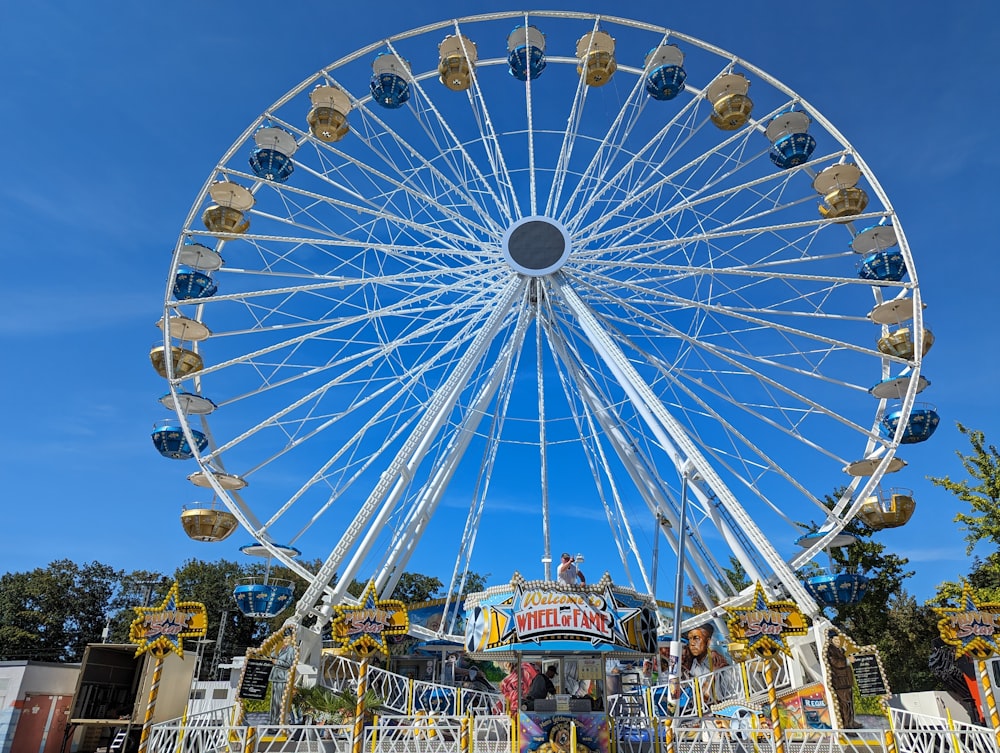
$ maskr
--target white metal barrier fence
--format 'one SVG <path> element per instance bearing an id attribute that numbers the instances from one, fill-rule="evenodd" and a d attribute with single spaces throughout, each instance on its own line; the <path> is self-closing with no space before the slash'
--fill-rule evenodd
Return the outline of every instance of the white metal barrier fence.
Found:
<path id="1" fill-rule="evenodd" d="M 995 733 L 985 728 L 910 714 L 895 714 L 894 729 L 849 730 L 793 729 L 783 730 L 786 753 L 988 753 L 1000 752 Z M 183 725 L 178 721 L 155 725 L 149 740 L 148 753 L 352 753 L 352 728 L 344 725 L 286 725 L 275 727 L 234 727 L 224 723 Z M 364 728 L 364 753 L 512 753 L 514 731 L 511 717 L 387 716 Z M 720 728 L 709 722 L 698 726 L 675 726 L 668 729 L 664 720 L 655 719 L 643 724 L 615 725 L 612 731 L 615 753 L 663 753 L 670 738 L 676 753 L 776 753 L 777 747 L 771 730 Z"/>

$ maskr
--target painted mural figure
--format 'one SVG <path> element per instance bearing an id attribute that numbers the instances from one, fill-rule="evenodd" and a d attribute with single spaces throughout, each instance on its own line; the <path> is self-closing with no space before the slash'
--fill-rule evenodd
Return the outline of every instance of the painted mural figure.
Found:
<path id="1" fill-rule="evenodd" d="M 836 630 L 831 630 L 829 634 L 826 649 L 826 656 L 829 673 L 830 690 L 837 705 L 841 728 L 846 729 L 856 729 L 860 727 L 855 720 L 854 695 L 854 679 L 853 672 L 845 650 L 843 637 Z"/>
<path id="2" fill-rule="evenodd" d="M 296 648 L 293 636 L 289 633 L 284 639 L 274 658 L 274 665 L 270 676 L 271 692 L 269 715 L 272 724 L 282 724 L 284 720 L 284 699 L 293 667 L 296 663 Z"/>
<path id="3" fill-rule="evenodd" d="M 729 695 L 729 690 L 726 686 L 725 677 L 721 678 L 718 686 L 716 686 L 715 678 L 710 674 L 728 666 L 730 661 L 720 652 L 710 647 L 716 629 L 710 622 L 690 630 L 685 634 L 686 642 L 682 650 L 681 663 L 682 678 L 701 678 L 700 683 L 704 700 L 713 701 Z"/>
<path id="4" fill-rule="evenodd" d="M 534 666 L 528 663 L 522 663 L 519 676 L 516 663 L 511 662 L 504 664 L 508 674 L 500 683 L 500 691 L 507 700 L 509 709 L 514 713 L 518 711 L 519 695 L 525 698 L 538 671 Z"/>

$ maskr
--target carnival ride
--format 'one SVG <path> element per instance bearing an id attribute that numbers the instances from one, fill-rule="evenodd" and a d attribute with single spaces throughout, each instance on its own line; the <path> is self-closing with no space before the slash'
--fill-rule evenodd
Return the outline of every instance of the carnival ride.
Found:
<path id="1" fill-rule="evenodd" d="M 866 163 L 839 131 L 799 94 L 747 61 L 685 34 L 628 19 L 571 12 L 502 13 L 446 21 L 394 35 L 345 55 L 281 95 L 227 149 L 198 193 L 174 247 L 153 363 L 170 388 L 160 401 L 176 415 L 154 427 L 153 442 L 164 456 L 196 462 L 190 481 L 213 494 L 212 503 L 185 512 L 185 529 L 198 540 L 222 540 L 239 525 L 256 540 L 252 548 L 308 581 L 290 619 L 311 651 L 351 581 L 371 578 L 379 595 L 389 597 L 407 565 L 450 555 L 442 619 L 418 635 L 462 641 L 454 616 L 469 573 L 516 573 L 551 582 L 554 545 L 604 521 L 601 569 L 637 592 L 657 596 L 657 567 L 648 557 L 661 536 L 673 552 L 658 567 L 676 567 L 706 610 L 684 620 L 683 629 L 714 619 L 752 595 L 728 576 L 735 563 L 775 598 L 792 598 L 807 615 L 864 591 L 860 574 L 829 573 L 830 589 L 801 575 L 857 515 L 876 528 L 903 524 L 914 509 L 911 496 L 881 491 L 882 476 L 904 468 L 898 446 L 927 439 L 939 421 L 933 407 L 919 405 L 923 359 L 932 342 L 910 249 L 894 209 Z M 264 580 L 242 592 L 254 615 L 277 614 L 265 591 L 288 587 Z M 317 570 L 302 564 L 298 551 L 323 558 Z"/>

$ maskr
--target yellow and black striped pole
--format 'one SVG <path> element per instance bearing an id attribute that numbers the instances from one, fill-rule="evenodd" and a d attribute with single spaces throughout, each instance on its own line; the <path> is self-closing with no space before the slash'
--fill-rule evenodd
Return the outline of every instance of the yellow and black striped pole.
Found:
<path id="1" fill-rule="evenodd" d="M 774 737 L 775 753 L 784 753 L 785 749 L 785 743 L 780 720 L 780 715 L 777 702 L 777 695 L 774 680 L 773 667 L 775 660 L 774 655 L 766 656 L 764 660 L 765 672 L 765 682 L 767 687 L 768 701 L 770 716 L 772 733 Z"/>
<path id="2" fill-rule="evenodd" d="M 356 704 L 353 733 L 353 753 L 362 753 L 364 744 L 364 719 L 366 711 L 363 697 L 367 690 L 367 679 L 368 655 L 365 651 L 360 664 L 356 692 Z"/>
<path id="3" fill-rule="evenodd" d="M 471 713 L 467 713 L 460 718 L 460 743 L 459 748 L 462 753 L 466 753 L 469 751 L 470 735 L 470 727 L 473 721 Z"/>
<path id="4" fill-rule="evenodd" d="M 668 713 L 665 723 L 664 746 L 665 753 L 676 753 L 676 745 L 674 723 L 674 715 L 681 711 L 678 707 L 681 701 L 680 677 L 674 673 L 668 680 L 669 684 Z M 671 700 L 676 705 L 671 709 L 670 704 Z"/>
<path id="5" fill-rule="evenodd" d="M 984 713 L 990 726 L 994 733 L 998 738 L 998 743 L 1000 743 L 1000 716 L 997 709 L 996 701 L 993 694 L 987 663 L 984 659 L 977 659 L 977 666 L 980 683 L 982 688 Z"/>
<path id="6" fill-rule="evenodd" d="M 150 690 L 147 703 L 138 751 L 138 753 L 146 753 L 157 699 L 162 675 L 163 661 L 163 656 L 156 655 Z"/>

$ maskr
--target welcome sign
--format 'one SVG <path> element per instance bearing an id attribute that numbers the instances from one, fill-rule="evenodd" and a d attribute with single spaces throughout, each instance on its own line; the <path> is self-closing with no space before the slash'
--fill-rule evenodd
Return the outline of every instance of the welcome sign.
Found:
<path id="1" fill-rule="evenodd" d="M 567 587 L 553 582 L 537 581 L 527 582 L 515 575 L 510 585 L 492 588 L 467 600 L 466 647 L 472 653 L 484 651 L 534 649 L 553 642 L 585 642 L 588 648 L 600 650 L 619 649 L 650 654 L 656 650 L 656 607 L 649 598 L 628 589 L 614 587 L 608 580 L 586 587 Z"/>

